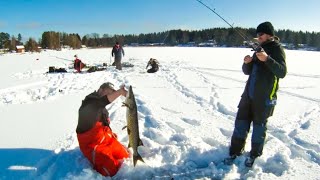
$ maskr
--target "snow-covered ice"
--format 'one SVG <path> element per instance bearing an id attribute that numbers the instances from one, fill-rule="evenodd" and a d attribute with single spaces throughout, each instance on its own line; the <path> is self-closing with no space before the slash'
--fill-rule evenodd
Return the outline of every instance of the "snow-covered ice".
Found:
<path id="1" fill-rule="evenodd" d="M 227 156 L 238 104 L 247 78 L 241 70 L 243 56 L 253 53 L 248 48 L 193 48 L 171 47 L 125 47 L 126 55 L 123 61 L 134 64 L 134 68 L 124 68 L 121 72 L 110 67 L 105 71 L 78 74 L 74 73 L 47 74 L 48 66 L 69 67 L 75 53 L 87 64 L 95 64 L 110 63 L 111 48 L 78 50 L 44 51 L 40 53 L 10 54 L 0 56 L 0 138 L 0 179 L 106 179 L 92 169 L 89 163 L 80 152 L 75 132 L 78 109 L 84 97 L 95 90 L 104 82 L 109 81 L 118 86 L 122 84 L 132 85 L 137 100 L 140 134 L 145 147 L 139 147 L 140 153 L 146 163 L 139 162 L 135 168 L 131 158 L 127 159 L 118 173 L 113 179 L 273 179 L 320 179 L 320 137 L 319 133 L 320 121 L 320 52 L 298 51 L 286 50 L 288 73 L 286 77 L 280 80 L 280 88 L 278 92 L 278 102 L 273 117 L 269 118 L 267 137 L 263 156 L 258 158 L 251 169 L 244 167 L 245 155 L 237 158 L 234 165 L 227 166 L 220 162 Z M 128 140 L 126 131 L 121 128 L 126 124 L 125 108 L 121 106 L 125 97 L 121 97 L 107 107 L 110 113 L 112 130 L 116 132 L 121 143 L 127 146 Z M 159 72 L 152 74 L 145 73 L 145 67 L 150 57 L 158 59 L 161 65 Z M 248 138 L 245 151 L 250 151 L 250 138 Z"/>

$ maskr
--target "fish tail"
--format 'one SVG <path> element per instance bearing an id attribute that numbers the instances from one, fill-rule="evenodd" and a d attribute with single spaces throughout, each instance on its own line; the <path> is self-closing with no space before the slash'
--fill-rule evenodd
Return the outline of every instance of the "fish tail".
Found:
<path id="1" fill-rule="evenodd" d="M 134 167 L 139 159 L 141 161 L 144 162 L 144 161 L 138 152 L 137 154 L 133 156 L 133 157 Z"/>

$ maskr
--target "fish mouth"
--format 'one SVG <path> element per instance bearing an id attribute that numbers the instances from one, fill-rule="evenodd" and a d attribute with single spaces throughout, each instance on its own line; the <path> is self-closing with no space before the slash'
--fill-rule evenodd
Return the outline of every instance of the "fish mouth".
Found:
<path id="1" fill-rule="evenodd" d="M 130 99 L 132 99 L 133 95 L 133 92 L 131 84 L 128 90 L 126 98 L 127 97 Z"/>

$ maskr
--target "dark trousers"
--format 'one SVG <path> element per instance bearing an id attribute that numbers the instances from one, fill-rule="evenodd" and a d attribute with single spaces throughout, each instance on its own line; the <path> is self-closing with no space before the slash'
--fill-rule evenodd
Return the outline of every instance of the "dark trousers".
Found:
<path id="1" fill-rule="evenodd" d="M 154 73 L 158 71 L 158 69 L 156 68 L 150 68 L 152 69 L 148 69 L 147 72 L 150 73 Z"/>
<path id="2" fill-rule="evenodd" d="M 239 155 L 243 152 L 245 145 L 247 136 L 250 130 L 251 122 L 253 125 L 253 129 L 251 143 L 251 147 L 250 156 L 255 157 L 262 155 L 263 148 L 265 140 L 267 128 L 266 126 L 267 122 L 267 119 L 261 120 L 262 119 L 256 120 L 255 119 L 254 113 L 254 108 L 251 103 L 247 104 L 243 106 L 242 107 L 241 102 L 238 110 L 237 117 L 235 121 L 235 125 L 231 141 L 230 151 L 230 155 Z"/>
<path id="3" fill-rule="evenodd" d="M 121 70 L 122 70 L 121 57 L 115 57 L 115 59 L 114 64 L 115 62 L 116 69 Z"/>

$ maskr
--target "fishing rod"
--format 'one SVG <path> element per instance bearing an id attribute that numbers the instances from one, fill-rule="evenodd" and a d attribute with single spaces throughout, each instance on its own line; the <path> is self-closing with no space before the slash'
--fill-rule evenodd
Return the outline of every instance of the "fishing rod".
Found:
<path id="1" fill-rule="evenodd" d="M 213 9 L 209 7 L 209 6 L 205 4 L 200 0 L 195 0 L 197 1 L 208 9 L 215 14 L 226 23 L 240 35 L 245 41 L 250 42 L 248 37 L 240 31 L 237 29 L 226 20 Z M 254 43 L 250 44 L 249 43 L 250 47 L 254 50 L 252 51 L 259 52 L 263 51 L 261 46 Z"/>
<path id="2" fill-rule="evenodd" d="M 165 37 L 163 41 L 161 42 L 164 43 L 168 36 L 169 36 L 170 32 L 169 30 Z"/>
<path id="3" fill-rule="evenodd" d="M 56 57 L 54 58 L 60 59 L 66 61 L 73 62 L 73 60 L 63 58 L 56 56 L 50 56 L 52 57 Z"/>

